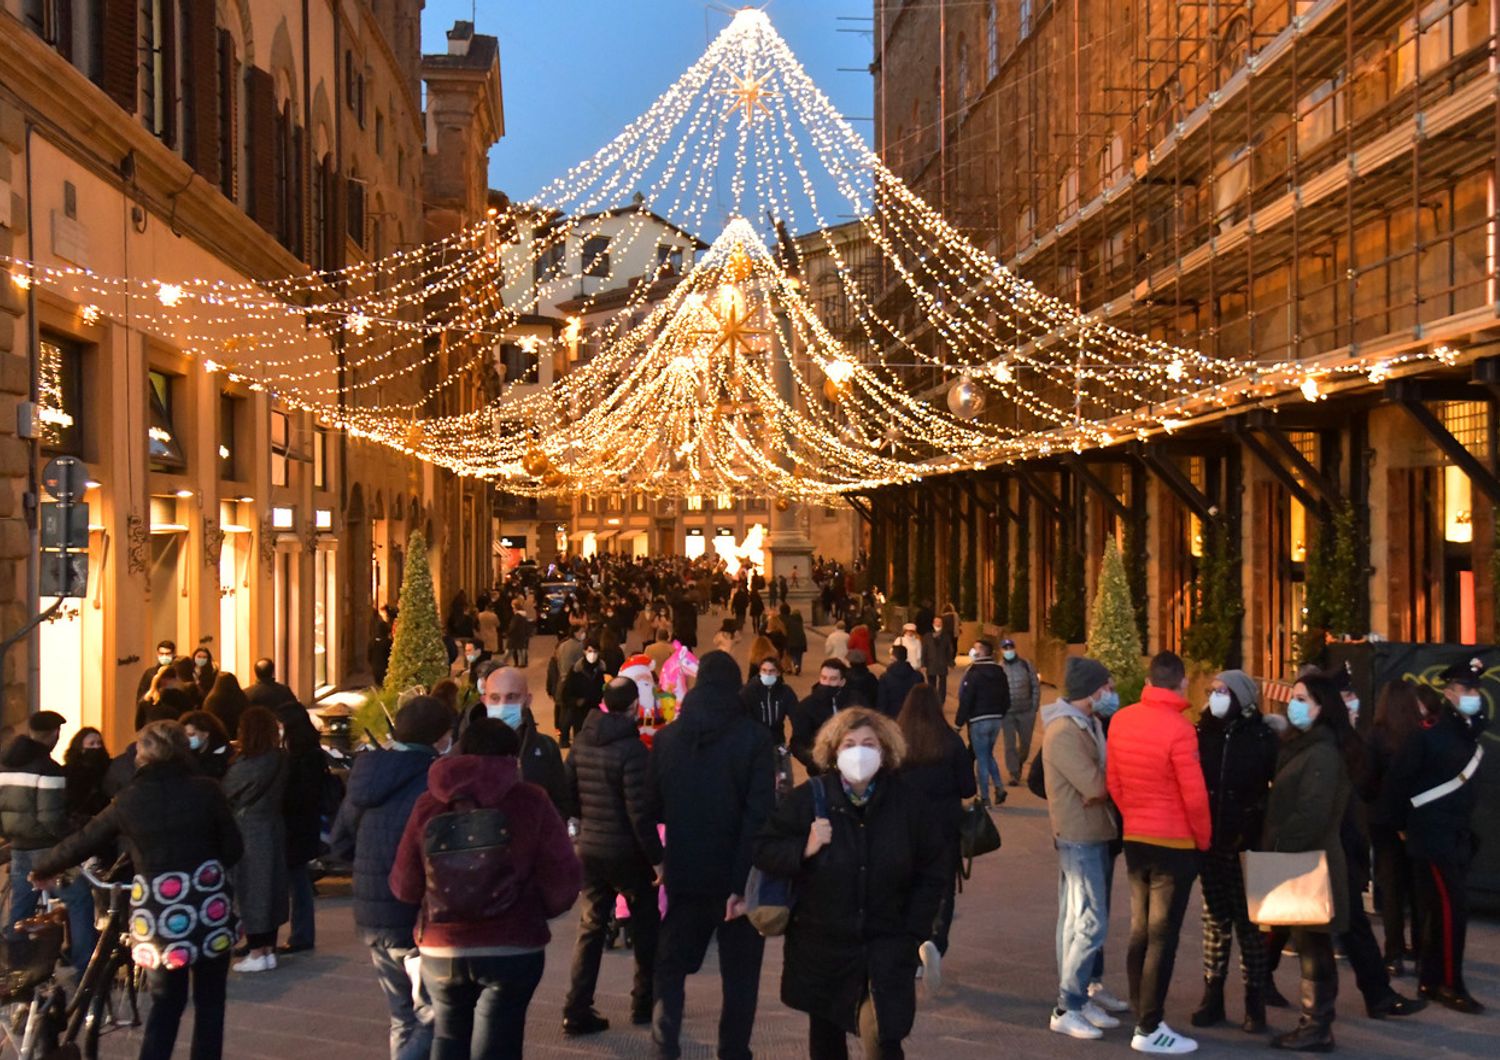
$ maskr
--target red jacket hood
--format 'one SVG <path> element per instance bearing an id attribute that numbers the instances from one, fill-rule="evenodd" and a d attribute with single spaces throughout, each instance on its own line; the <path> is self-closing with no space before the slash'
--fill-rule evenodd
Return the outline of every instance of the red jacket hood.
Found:
<path id="1" fill-rule="evenodd" d="M 460 800 L 472 801 L 477 807 L 496 808 L 521 781 L 518 759 L 507 756 L 457 754 L 439 758 L 428 771 L 428 789 L 433 798 L 448 805 Z"/>

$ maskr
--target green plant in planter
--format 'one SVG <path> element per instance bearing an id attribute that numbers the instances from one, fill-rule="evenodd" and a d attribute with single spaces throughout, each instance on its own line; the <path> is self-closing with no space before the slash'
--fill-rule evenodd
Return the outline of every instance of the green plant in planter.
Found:
<path id="1" fill-rule="evenodd" d="M 1088 624 L 1087 654 L 1107 666 L 1112 674 L 1122 703 L 1129 704 L 1138 700 L 1145 681 L 1141 642 L 1126 567 L 1119 549 L 1112 538 L 1106 544 Z"/>
<path id="2" fill-rule="evenodd" d="M 1183 639 L 1184 654 L 1191 660 L 1211 668 L 1223 668 L 1231 662 L 1239 629 L 1239 620 L 1244 611 L 1238 552 L 1233 546 L 1228 528 L 1220 521 L 1203 526 L 1203 553 L 1194 590 L 1193 620 Z"/>
<path id="3" fill-rule="evenodd" d="M 1085 589 L 1082 556 L 1074 546 L 1070 535 L 1059 527 L 1056 566 L 1055 599 L 1049 611 L 1048 630 L 1064 643 L 1078 643 L 1085 639 Z"/>
<path id="4" fill-rule="evenodd" d="M 1017 523 L 1017 544 L 1013 578 L 1009 603 L 1009 628 L 1016 632 L 1028 632 L 1030 628 L 1031 602 L 1030 567 L 1031 562 L 1029 521 L 1025 518 L 1026 512 L 1023 504 L 1021 519 Z"/>
<path id="5" fill-rule="evenodd" d="M 1341 502 L 1317 527 L 1307 548 L 1304 576 L 1306 614 L 1303 632 L 1298 643 L 1299 663 L 1310 664 L 1320 660 L 1329 635 L 1356 634 L 1367 626 L 1368 588 L 1362 557 L 1364 550 L 1361 528 L 1354 506 L 1346 500 Z"/>

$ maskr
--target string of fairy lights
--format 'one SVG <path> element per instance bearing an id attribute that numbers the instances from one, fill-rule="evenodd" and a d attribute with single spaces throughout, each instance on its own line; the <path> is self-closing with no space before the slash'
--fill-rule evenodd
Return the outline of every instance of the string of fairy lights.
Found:
<path id="1" fill-rule="evenodd" d="M 18 287 L 40 286 L 77 305 L 85 324 L 114 320 L 154 332 L 236 386 L 264 392 L 349 434 L 524 494 L 635 490 L 656 496 L 731 495 L 817 500 L 945 472 L 1170 432 L 1235 402 L 1296 390 L 1311 401 L 1354 373 L 1378 381 L 1412 360 L 1454 357 L 1446 346 L 1379 359 L 1352 356 L 1324 367 L 1212 355 L 1129 332 L 1035 287 L 967 238 L 888 170 L 814 83 L 763 12 L 741 10 L 694 64 L 606 145 L 536 193 L 452 235 L 325 271 L 261 281 L 104 275 L 85 268 L 0 256 L 0 265 Z M 832 331 L 804 284 L 813 274 L 831 278 L 844 324 Z M 511 379 L 500 371 L 505 347 L 524 350 L 530 366 Z M 697 237 L 717 230 L 711 245 L 679 274 L 672 251 L 690 261 Z M 43 406 L 59 388 L 43 380 Z"/>

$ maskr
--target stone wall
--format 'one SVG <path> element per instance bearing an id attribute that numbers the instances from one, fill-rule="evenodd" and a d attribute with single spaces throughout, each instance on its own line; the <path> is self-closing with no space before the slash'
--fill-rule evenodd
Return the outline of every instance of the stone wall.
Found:
<path id="1" fill-rule="evenodd" d="M 0 640 L 13 634 L 27 618 L 27 555 L 31 541 L 22 500 L 30 486 L 31 443 L 17 436 L 17 405 L 29 397 L 30 385 L 25 322 L 26 294 L 6 277 L 0 276 Z M 14 254 L 17 242 L 25 238 L 25 203 L 20 190 L 24 185 L 20 152 L 24 145 L 24 123 L 18 110 L 0 100 L 0 206 L 0 254 Z M 13 724 L 27 713 L 26 676 L 26 650 L 23 642 L 6 655 L 0 679 L 0 723 Z"/>

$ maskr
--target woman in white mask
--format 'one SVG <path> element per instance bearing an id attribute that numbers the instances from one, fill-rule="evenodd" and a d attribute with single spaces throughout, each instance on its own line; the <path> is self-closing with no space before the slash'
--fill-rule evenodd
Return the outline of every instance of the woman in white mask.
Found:
<path id="1" fill-rule="evenodd" d="M 932 827 L 926 802 L 898 774 L 906 742 L 896 724 L 874 710 L 851 708 L 837 712 L 819 730 L 813 748 L 814 765 L 823 772 L 794 790 L 780 805 L 755 840 L 753 862 L 765 872 L 796 881 L 797 900 L 787 932 L 781 994 L 783 1002 L 810 1015 L 808 1056 L 815 1060 L 848 1057 L 847 1034 L 860 1034 L 866 1057 L 899 1060 L 915 1017 L 915 976 L 918 960 L 912 925 L 931 925 L 946 886 L 943 831 Z"/>

